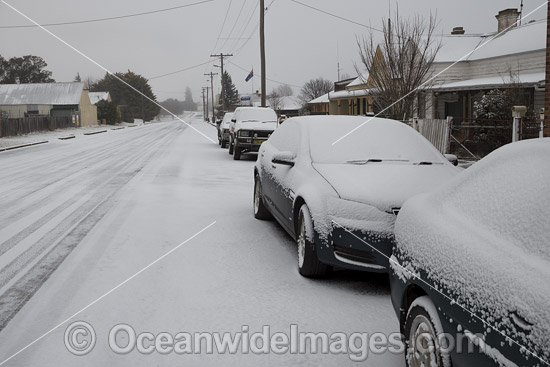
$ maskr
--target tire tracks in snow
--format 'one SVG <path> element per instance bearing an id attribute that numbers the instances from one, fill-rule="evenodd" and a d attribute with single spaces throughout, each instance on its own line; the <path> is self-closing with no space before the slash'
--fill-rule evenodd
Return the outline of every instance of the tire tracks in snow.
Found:
<path id="1" fill-rule="evenodd" d="M 126 144 L 117 144 L 111 141 L 111 147 L 103 156 L 113 156 L 105 164 L 93 168 L 93 172 L 104 170 L 103 174 L 99 175 L 83 189 L 78 191 L 70 198 L 61 202 L 57 207 L 29 225 L 23 230 L 0 245 L 1 253 L 5 255 L 12 249 L 16 250 L 17 245 L 42 229 L 59 215 L 62 222 L 55 224 L 54 230 L 48 231 L 0 270 L 0 290 L 6 290 L 0 296 L 0 332 L 7 324 L 36 292 L 62 262 L 115 203 L 117 193 L 149 162 L 163 152 L 186 127 L 182 124 L 159 127 L 159 131 L 150 131 L 139 142 L 126 140 Z M 90 192 L 84 200 L 80 196 L 100 181 L 104 181 Z M 131 153 L 121 160 L 116 154 L 126 153 Z M 37 208 L 22 210 L 29 215 Z M 79 170 L 91 170 L 89 166 Z M 149 144 L 139 144 L 148 140 Z"/>

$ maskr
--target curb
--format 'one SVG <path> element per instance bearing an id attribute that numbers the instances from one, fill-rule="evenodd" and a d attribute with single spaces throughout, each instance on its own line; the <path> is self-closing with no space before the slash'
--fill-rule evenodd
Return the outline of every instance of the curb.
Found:
<path id="1" fill-rule="evenodd" d="M 2 148 L 0 148 L 0 152 L 5 151 L 21 148 L 26 147 L 37 145 L 41 144 L 48 143 L 48 141 L 37 141 L 39 142 L 35 142 L 21 145 L 13 146 Z"/>
<path id="2" fill-rule="evenodd" d="M 118 130 L 126 128 L 124 127 L 126 126 L 122 126 L 120 127 L 113 128 L 110 130 Z"/>
<path id="3" fill-rule="evenodd" d="M 104 133 L 108 131 L 106 130 L 102 130 L 98 131 L 85 133 L 82 134 L 84 135 L 93 135 L 101 133 Z"/>
<path id="4" fill-rule="evenodd" d="M 61 140 L 66 140 L 75 138 L 75 135 L 68 135 L 70 136 L 60 137 L 57 139 Z"/>

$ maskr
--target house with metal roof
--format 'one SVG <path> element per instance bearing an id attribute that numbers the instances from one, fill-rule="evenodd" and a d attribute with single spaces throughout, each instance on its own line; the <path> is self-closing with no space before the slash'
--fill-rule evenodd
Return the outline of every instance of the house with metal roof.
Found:
<path id="1" fill-rule="evenodd" d="M 443 119 L 451 115 L 456 123 L 473 118 L 473 104 L 480 100 L 491 89 L 517 88 L 523 100 L 515 103 L 528 106 L 536 115 L 544 105 L 545 58 L 546 46 L 546 20 L 530 22 L 526 24 L 518 25 L 520 13 L 517 9 L 507 9 L 499 12 L 496 18 L 495 31 L 485 34 L 469 34 L 461 27 L 454 27 L 452 34 L 441 36 L 441 46 L 434 61 L 431 74 L 433 79 L 425 92 L 419 94 L 414 114 L 420 118 Z M 371 112 L 377 112 L 372 100 L 376 97 L 376 87 L 369 78 L 369 73 L 354 78 L 336 82 L 334 92 L 329 93 L 330 115 L 361 115 Z M 378 46 L 377 53 L 382 52 Z"/>
<path id="2" fill-rule="evenodd" d="M 473 104 L 481 99 L 490 89 L 518 88 L 523 100 L 516 103 L 533 108 L 535 115 L 544 105 L 544 96 L 546 37 L 546 20 L 517 25 L 520 14 L 516 9 L 505 9 L 496 16 L 498 24 L 494 32 L 481 35 L 470 35 L 461 27 L 456 27 L 450 35 L 442 37 L 442 46 L 437 55 L 433 68 L 434 82 L 425 98 L 425 111 L 419 110 L 419 117 L 438 118 L 453 116 L 455 122 L 460 122 L 464 119 L 473 118 Z"/>
<path id="3" fill-rule="evenodd" d="M 97 107 L 91 103 L 86 84 L 82 82 L 72 82 L 68 83 L 48 83 L 26 84 L 6 84 L 0 85 L 0 110 L 4 118 L 21 118 L 33 115 L 51 116 L 53 117 L 72 116 L 75 126 L 88 126 L 97 124 Z"/>

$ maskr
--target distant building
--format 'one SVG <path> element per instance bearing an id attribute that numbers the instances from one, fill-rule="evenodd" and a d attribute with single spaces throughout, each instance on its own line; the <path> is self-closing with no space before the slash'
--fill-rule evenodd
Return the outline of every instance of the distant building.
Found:
<path id="1" fill-rule="evenodd" d="M 328 115 L 329 113 L 329 93 L 327 93 L 323 95 L 308 102 L 311 112 L 312 115 Z"/>
<path id="2" fill-rule="evenodd" d="M 275 110 L 279 116 L 284 115 L 291 117 L 298 116 L 301 108 L 302 108 L 302 103 L 297 97 L 293 96 L 285 96 L 272 99 L 268 99 L 267 102 L 268 106 Z M 271 105 L 272 103 L 276 103 L 275 107 Z"/>
<path id="3" fill-rule="evenodd" d="M 96 105 L 99 101 L 104 100 L 108 102 L 112 102 L 111 97 L 109 92 L 88 92 L 91 104 Z"/>
<path id="4" fill-rule="evenodd" d="M 369 96 L 370 90 L 370 84 L 369 74 L 357 76 L 358 77 L 335 82 L 334 85 L 334 91 L 328 94 L 329 104 L 329 113 L 332 115 L 365 115 L 368 113 L 373 112 L 373 97 Z"/>
<path id="5" fill-rule="evenodd" d="M 81 126 L 97 125 L 97 107 L 91 103 L 86 84 L 82 82 L 71 82 L 69 83 L 49 83 L 27 84 L 6 84 L 0 85 L 0 110 L 3 116 L 7 116 L 7 118 L 20 118 L 32 115 L 46 115 L 55 117 L 68 116 L 73 117 L 74 125 Z"/>
<path id="6" fill-rule="evenodd" d="M 516 103 L 533 107 L 535 115 L 544 105 L 544 96 L 546 37 L 547 29 L 546 20 L 533 22 L 517 26 L 519 12 L 515 9 L 505 9 L 496 16 L 498 23 L 494 32 L 482 35 L 470 35 L 461 27 L 456 27 L 451 34 L 442 38 L 442 47 L 438 53 L 433 68 L 433 72 L 436 76 L 433 88 L 419 102 L 418 117 L 437 118 L 453 117 L 455 122 L 473 118 L 473 103 L 479 101 L 490 89 L 518 88 L 523 96 L 523 100 Z M 509 27 L 508 31 L 498 34 Z"/>

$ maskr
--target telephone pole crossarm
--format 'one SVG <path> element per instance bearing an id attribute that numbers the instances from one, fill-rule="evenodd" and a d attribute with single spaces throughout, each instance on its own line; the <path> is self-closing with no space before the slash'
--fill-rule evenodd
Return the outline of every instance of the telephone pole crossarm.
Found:
<path id="1" fill-rule="evenodd" d="M 225 111 L 225 100 L 224 85 L 225 81 L 224 68 L 224 57 L 230 57 L 234 55 L 232 54 L 225 54 L 222 53 L 218 54 L 214 54 L 209 56 L 212 57 L 220 58 L 221 66 L 221 91 L 222 107 L 222 111 L 226 112 Z"/>

